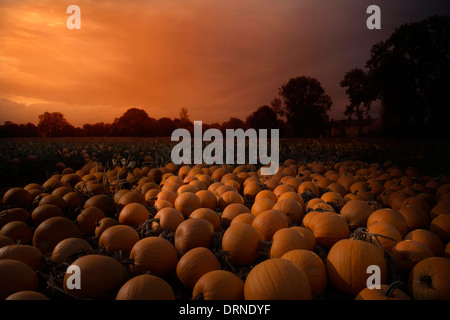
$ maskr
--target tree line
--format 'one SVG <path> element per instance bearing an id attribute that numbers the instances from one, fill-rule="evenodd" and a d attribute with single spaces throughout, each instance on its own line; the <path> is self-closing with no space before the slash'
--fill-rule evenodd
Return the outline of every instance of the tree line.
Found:
<path id="1" fill-rule="evenodd" d="M 376 102 L 382 106 L 380 115 L 383 125 L 383 135 L 391 137 L 447 137 L 447 110 L 449 106 L 448 90 L 450 86 L 450 18 L 446 16 L 434 16 L 419 22 L 401 25 L 387 40 L 376 43 L 370 51 L 370 59 L 366 62 L 365 69 L 355 68 L 347 72 L 339 84 L 344 88 L 349 101 L 344 114 L 351 120 L 357 120 L 361 127 Z M 267 129 L 280 129 L 280 137 L 309 137 L 328 136 L 333 122 L 327 115 L 334 103 L 317 79 L 305 75 L 290 79 L 279 88 L 278 95 L 269 104 L 261 106 L 243 120 L 233 117 L 222 123 L 203 124 L 205 129 L 214 127 L 221 130 L 242 128 Z M 75 127 L 68 122 L 60 112 L 46 113 L 40 115 L 38 124 L 17 124 L 7 121 L 0 127 L 0 137 L 19 137 L 42 136 L 50 137 L 79 136 L 130 136 L 139 137 L 170 136 L 173 130 L 180 128 L 193 129 L 193 124 L 189 117 L 189 110 L 182 107 L 179 117 L 173 119 L 166 117 L 157 119 L 149 116 L 145 110 L 137 108 L 130 108 L 120 117 L 109 123 L 102 122 Z"/>

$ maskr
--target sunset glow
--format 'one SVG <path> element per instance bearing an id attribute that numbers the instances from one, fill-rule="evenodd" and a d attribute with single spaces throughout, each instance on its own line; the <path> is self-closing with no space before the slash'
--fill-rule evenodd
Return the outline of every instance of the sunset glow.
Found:
<path id="1" fill-rule="evenodd" d="M 208 122 L 223 122 L 232 117 L 244 118 L 259 107 L 270 102 L 278 94 L 278 88 L 292 77 L 306 75 L 318 78 L 334 103 L 329 117 L 342 119 L 347 99 L 339 83 L 345 72 L 354 67 L 362 67 L 369 57 L 371 45 L 389 36 L 401 23 L 418 20 L 433 14 L 444 13 L 439 1 L 408 1 L 416 4 L 408 11 L 382 0 L 383 28 L 378 31 L 369 31 L 366 27 L 368 1 L 254 0 L 239 1 L 229 0 L 194 0 L 116 1 L 110 0 L 66 1 L 61 0 L 23 1 L 0 0 L 0 124 L 8 120 L 16 123 L 37 122 L 38 115 L 46 111 L 61 111 L 74 126 L 98 122 L 111 122 L 132 106 L 145 109 L 151 117 L 176 117 L 182 107 L 187 107 L 191 118 Z M 81 30 L 70 30 L 66 27 L 67 7 L 76 3 L 81 9 Z"/>

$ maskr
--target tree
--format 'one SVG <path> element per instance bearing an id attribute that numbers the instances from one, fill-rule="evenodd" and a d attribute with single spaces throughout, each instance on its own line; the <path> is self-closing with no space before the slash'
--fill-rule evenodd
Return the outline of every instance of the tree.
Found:
<path id="1" fill-rule="evenodd" d="M 221 127 L 222 127 L 223 130 L 230 129 L 238 129 L 240 128 L 245 129 L 246 125 L 241 119 L 235 117 L 231 117 L 228 121 L 224 122 Z"/>
<path id="2" fill-rule="evenodd" d="M 246 124 L 247 128 L 252 128 L 257 130 L 260 129 L 281 129 L 283 123 L 277 119 L 277 114 L 274 109 L 266 105 L 260 107 L 246 118 Z"/>
<path id="3" fill-rule="evenodd" d="M 276 102 L 276 98 L 271 104 L 277 104 L 278 115 L 285 117 L 288 127 L 290 127 L 295 136 L 308 137 L 318 136 L 325 133 L 329 119 L 327 113 L 330 109 L 332 105 L 332 101 L 323 88 L 318 80 L 310 77 L 303 76 L 291 79 L 279 89 L 280 102 Z"/>
<path id="4" fill-rule="evenodd" d="M 113 125 L 115 135 L 139 137 L 151 136 L 155 135 L 154 128 L 156 121 L 155 119 L 149 117 L 146 111 L 142 109 L 134 108 L 130 108 L 119 118 L 115 118 Z"/>
<path id="5" fill-rule="evenodd" d="M 67 136 L 68 131 L 74 126 L 70 125 L 63 114 L 59 112 L 46 112 L 38 116 L 39 120 L 37 127 L 37 130 L 40 136 L 45 137 L 54 137 Z"/>
<path id="6" fill-rule="evenodd" d="M 374 45 L 371 50 L 371 56 L 366 65 L 367 71 L 355 69 L 347 73 L 340 85 L 347 88 L 346 92 L 351 103 L 346 108 L 346 115 L 360 117 L 368 112 L 372 104 L 378 100 L 382 105 L 382 116 L 385 134 L 392 136 L 406 135 L 411 136 L 437 135 L 445 133 L 446 111 L 448 103 L 448 88 L 450 88 L 450 18 L 443 16 L 434 16 L 422 21 L 400 26 L 386 41 L 382 41 Z"/>

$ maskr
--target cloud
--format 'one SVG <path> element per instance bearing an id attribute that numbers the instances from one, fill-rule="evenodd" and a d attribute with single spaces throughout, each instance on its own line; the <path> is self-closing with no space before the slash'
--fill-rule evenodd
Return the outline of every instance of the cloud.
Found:
<path id="1" fill-rule="evenodd" d="M 181 107 L 188 107 L 191 118 L 211 122 L 223 122 L 233 115 L 243 118 L 264 104 L 268 104 L 277 94 L 278 88 L 292 77 L 303 75 L 313 76 L 319 80 L 335 103 L 331 115 L 337 118 L 342 117 L 346 100 L 345 91 L 337 85 L 346 72 L 354 67 L 363 67 L 373 44 L 388 37 L 396 27 L 410 19 L 424 17 L 439 9 L 428 4 L 427 10 L 420 1 L 382 1 L 383 30 L 371 32 L 365 28 L 365 10 L 371 2 L 348 0 L 286 0 L 282 1 L 264 0 L 139 0 L 131 1 L 95 0 L 78 1 L 82 19 L 81 30 L 68 30 L 65 25 L 67 7 L 71 2 L 55 0 L 29 1 L 3 0 L 0 4 L 0 97 L 19 102 L 15 97 L 22 97 L 39 103 L 18 104 L 15 111 L 8 110 L 0 103 L 0 119 L 18 120 L 37 116 L 45 108 L 60 108 L 70 122 L 76 125 L 101 121 L 109 122 L 131 106 L 142 106 L 152 117 L 177 116 Z"/>

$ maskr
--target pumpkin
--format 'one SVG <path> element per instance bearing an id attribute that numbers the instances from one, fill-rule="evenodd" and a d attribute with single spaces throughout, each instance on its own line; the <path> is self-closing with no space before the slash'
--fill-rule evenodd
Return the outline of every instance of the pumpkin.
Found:
<path id="1" fill-rule="evenodd" d="M 431 222 L 429 228 L 429 230 L 433 232 L 439 236 L 443 242 L 448 242 L 450 239 L 450 214 L 441 214 L 443 215 L 436 216 Z"/>
<path id="2" fill-rule="evenodd" d="M 367 279 L 370 275 L 367 272 L 368 267 L 372 265 L 378 266 L 380 269 L 381 284 L 385 283 L 387 275 L 387 268 L 384 256 L 375 245 L 361 240 L 351 239 L 342 239 L 332 246 L 327 256 L 326 262 L 327 272 L 331 285 L 337 290 L 341 292 L 355 295 L 367 286 Z"/>
<path id="3" fill-rule="evenodd" d="M 47 194 L 49 195 L 45 195 L 39 202 L 39 205 L 50 204 L 56 205 L 57 206 L 63 211 L 67 208 L 67 204 L 65 200 L 61 197 L 56 195 L 51 194 Z"/>
<path id="4" fill-rule="evenodd" d="M 177 195 L 181 195 L 179 194 L 186 192 L 190 192 L 195 194 L 196 193 L 201 190 L 197 187 L 197 186 L 189 184 L 183 184 L 185 185 L 181 185 L 177 190 Z"/>
<path id="5" fill-rule="evenodd" d="M 367 225 L 367 221 L 371 213 L 374 211 L 370 205 L 363 201 L 359 200 L 350 200 L 343 206 L 340 212 L 340 215 L 345 218 L 347 222 L 351 229 L 354 229 L 358 227 L 364 227 Z"/>
<path id="6" fill-rule="evenodd" d="M 262 188 L 261 184 L 257 181 L 253 181 L 244 186 L 243 193 L 244 197 L 245 197 L 250 200 L 255 200 L 256 195 L 262 190 Z"/>
<path id="7" fill-rule="evenodd" d="M 309 250 L 313 250 L 315 246 L 316 242 L 316 239 L 312 231 L 311 230 L 301 226 L 292 226 L 291 229 L 295 230 L 303 235 L 307 241 L 308 246 L 307 249 Z"/>
<path id="8" fill-rule="evenodd" d="M 273 210 L 268 210 L 261 213 L 253 219 L 252 225 L 258 232 L 260 235 L 262 240 L 271 241 L 274 233 L 280 229 L 289 227 L 288 221 L 285 215 L 281 211 L 272 209 Z"/>
<path id="9" fill-rule="evenodd" d="M 274 201 L 268 198 L 262 198 L 255 200 L 255 201 L 252 206 L 251 211 L 252 214 L 256 216 L 260 213 L 271 209 L 274 207 L 275 203 Z"/>
<path id="10" fill-rule="evenodd" d="M 118 224 L 110 227 L 105 230 L 100 236 L 99 241 L 99 246 L 103 246 L 107 252 L 130 251 L 135 244 L 139 241 L 139 235 L 135 229 L 127 225 Z"/>
<path id="11" fill-rule="evenodd" d="M 417 263 L 411 271 L 409 277 L 409 287 L 415 300 L 450 300 L 450 259 L 442 257 L 429 257 Z"/>
<path id="12" fill-rule="evenodd" d="M 177 228 L 181 222 L 185 221 L 183 214 L 178 210 L 174 208 L 162 208 L 164 209 L 159 210 L 155 216 L 156 221 L 152 221 L 152 229 L 156 230 L 160 228 L 166 229 L 170 230 L 174 232 Z"/>
<path id="13" fill-rule="evenodd" d="M 278 185 L 273 191 L 273 192 L 278 198 L 283 194 L 287 192 L 293 192 L 295 191 L 293 187 L 289 185 L 288 185 L 280 184 L 282 185 Z"/>
<path id="14" fill-rule="evenodd" d="M 94 230 L 95 237 L 99 238 L 104 231 L 108 228 L 115 225 L 117 225 L 120 223 L 115 219 L 110 217 L 107 217 L 103 218 L 96 224 L 95 231 Z"/>
<path id="15" fill-rule="evenodd" d="M 105 194 L 99 194 L 101 195 L 96 195 L 91 197 L 87 200 L 86 201 L 83 207 L 85 209 L 91 207 L 96 207 L 103 211 L 104 215 L 108 217 L 114 217 L 117 213 L 117 207 L 115 202 L 114 201 L 113 197 L 110 196 Z"/>
<path id="16" fill-rule="evenodd" d="M 279 230 L 273 235 L 271 248 L 270 249 L 270 258 L 280 258 L 286 253 L 292 250 L 299 249 L 308 249 L 308 240 L 299 232 L 291 228 L 284 228 Z"/>
<path id="17" fill-rule="evenodd" d="M 332 192 L 327 192 L 322 195 L 321 198 L 324 202 L 329 204 L 330 205 L 334 208 L 336 212 L 340 212 L 341 209 L 344 205 L 344 200 L 342 195 L 336 192 L 330 191 Z"/>
<path id="18" fill-rule="evenodd" d="M 406 235 L 408 230 L 408 226 L 406 221 L 402 214 L 397 211 L 393 209 L 388 208 L 378 209 L 371 213 L 367 221 L 368 228 L 372 224 L 378 222 L 384 222 L 392 224 L 399 231 L 402 236 Z"/>
<path id="19" fill-rule="evenodd" d="M 401 209 L 402 205 L 403 202 L 409 198 L 410 198 L 410 195 L 403 191 L 396 191 L 390 195 L 388 200 L 389 206 L 390 207 L 394 210 L 398 210 Z"/>
<path id="20" fill-rule="evenodd" d="M 257 230 L 249 224 L 239 222 L 237 223 L 233 223 L 225 232 L 222 238 L 222 249 L 228 253 L 228 258 L 233 265 L 240 266 L 248 266 L 254 263 L 258 257 L 260 244 L 259 246 L 260 235 Z"/>
<path id="21" fill-rule="evenodd" d="M 133 259 L 132 270 L 135 274 L 141 274 L 149 271 L 151 274 L 162 277 L 170 274 L 174 272 L 178 261 L 178 255 L 173 245 L 166 239 L 159 237 L 148 237 L 140 240 L 134 244 L 130 253 L 130 258 Z"/>
<path id="22" fill-rule="evenodd" d="M 435 256 L 444 256 L 444 245 L 442 241 L 435 233 L 425 229 L 415 229 L 407 234 L 404 238 L 404 240 L 414 240 L 426 244 L 431 250 Z"/>
<path id="23" fill-rule="evenodd" d="M 30 228 L 25 222 L 21 221 L 11 221 L 3 226 L 0 231 L 0 234 L 8 237 L 12 239 L 17 243 L 26 244 L 31 244 L 32 236 L 32 231 Z"/>
<path id="24" fill-rule="evenodd" d="M 254 221 L 255 217 L 253 214 L 249 213 L 242 213 L 237 216 L 232 220 L 230 225 L 232 225 L 235 223 L 240 223 L 238 222 L 246 223 L 252 225 L 253 221 Z"/>
<path id="25" fill-rule="evenodd" d="M 0 248 L 1 248 L 8 245 L 13 245 L 17 243 L 14 240 L 7 236 L 5 236 L 1 234 L 0 235 Z"/>
<path id="26" fill-rule="evenodd" d="M 76 220 L 82 232 L 89 235 L 93 235 L 95 231 L 95 229 L 99 221 L 105 217 L 104 213 L 99 208 L 95 207 L 91 207 L 89 208 L 83 209 L 79 215 L 78 215 Z"/>
<path id="27" fill-rule="evenodd" d="M 136 228 L 149 219 L 149 212 L 145 206 L 139 203 L 130 203 L 125 205 L 120 212 L 118 217 L 119 223 L 131 226 L 131 227 Z"/>
<path id="28" fill-rule="evenodd" d="M 42 204 L 37 207 L 32 211 L 31 216 L 33 223 L 36 225 L 40 224 L 43 221 L 49 218 L 57 216 L 64 216 L 64 213 L 59 206 L 52 204 Z"/>
<path id="29" fill-rule="evenodd" d="M 66 203 L 68 208 L 74 210 L 78 208 L 82 208 L 85 202 L 83 196 L 76 192 L 74 192 L 73 191 L 68 193 L 63 196 L 63 199 Z"/>
<path id="30" fill-rule="evenodd" d="M 228 228 L 232 220 L 237 216 L 243 213 L 250 213 L 251 211 L 250 209 L 243 204 L 239 203 L 233 203 L 229 205 L 223 210 L 221 217 L 221 224 L 224 229 Z"/>
<path id="31" fill-rule="evenodd" d="M 404 240 L 399 242 L 398 242 L 392 251 L 392 254 L 396 259 L 401 269 L 408 272 L 420 261 L 429 257 L 435 256 L 429 247 L 423 243 L 413 240 Z"/>
<path id="32" fill-rule="evenodd" d="M 448 204 L 444 203 L 438 203 L 431 209 L 430 214 L 430 220 L 432 220 L 436 217 L 440 215 L 446 214 L 450 214 L 450 207 Z"/>
<path id="33" fill-rule="evenodd" d="M 15 208 L 25 208 L 30 205 L 33 200 L 32 196 L 31 195 L 28 191 L 23 188 L 15 187 L 14 187 L 7 190 L 2 199 L 2 204 L 8 207 Z"/>
<path id="34" fill-rule="evenodd" d="M 215 270 L 220 270 L 221 268 L 220 264 L 216 257 L 209 249 L 202 247 L 197 247 L 192 249 L 187 252 L 180 258 L 176 267 L 176 273 L 179 280 L 189 289 L 193 289 L 196 283 L 200 278 L 201 276 L 210 271 Z"/>
<path id="35" fill-rule="evenodd" d="M 280 195 L 281 196 L 277 199 L 279 200 L 288 199 L 292 199 L 298 202 L 302 207 L 304 210 L 305 204 L 303 198 L 296 192 L 290 191 L 292 192 L 286 192 Z"/>
<path id="36" fill-rule="evenodd" d="M 36 274 L 30 266 L 23 262 L 18 260 L 10 259 L 2 259 L 0 262 L 0 299 L 3 300 L 12 294 L 20 291 L 29 290 L 34 291 L 38 288 L 39 282 L 38 278 Z"/>
<path id="37" fill-rule="evenodd" d="M 398 242 L 402 241 L 402 237 L 396 228 L 392 225 L 388 223 L 383 222 L 379 222 L 370 225 L 367 230 L 374 235 L 372 237 L 372 241 L 375 245 L 380 246 L 381 251 L 384 252 L 383 248 L 390 253 L 394 247 Z"/>
<path id="38" fill-rule="evenodd" d="M 213 210 L 208 208 L 199 208 L 195 210 L 190 214 L 189 218 L 195 218 L 204 219 L 208 221 L 213 225 L 214 229 L 215 232 L 219 231 L 221 227 L 221 220 L 219 216 L 216 211 Z"/>
<path id="39" fill-rule="evenodd" d="M 273 200 L 271 201 L 275 203 L 278 201 L 278 197 L 270 190 L 264 189 L 257 193 L 254 200 L 255 200 L 255 202 L 259 200 L 260 199 L 268 199 Z"/>
<path id="40" fill-rule="evenodd" d="M 32 241 L 33 245 L 39 249 L 44 254 L 52 252 L 56 245 L 61 241 L 67 238 L 81 238 L 82 234 L 80 228 L 73 222 L 69 219 L 65 217 L 52 217 L 42 222 L 35 230 Z"/>
<path id="41" fill-rule="evenodd" d="M 53 250 L 51 256 L 51 261 L 58 264 L 69 261 L 71 257 L 77 254 L 91 251 L 92 249 L 91 245 L 85 240 L 80 238 L 66 238 L 58 243 Z"/>
<path id="42" fill-rule="evenodd" d="M 122 264 L 113 258 L 105 255 L 91 254 L 79 258 L 73 262 L 71 266 L 76 266 L 79 268 L 80 276 L 80 288 L 71 288 L 67 286 L 74 271 L 65 273 L 63 284 L 64 291 L 81 298 L 90 299 L 97 299 L 102 300 L 114 298 L 118 291 L 127 280 L 128 276 L 126 269 Z"/>
<path id="43" fill-rule="evenodd" d="M 199 197 L 193 193 L 189 192 L 184 192 L 186 193 L 183 193 L 177 197 L 174 203 L 174 207 L 181 212 L 186 219 L 187 219 L 192 212 L 197 209 L 201 207 L 201 201 Z"/>
<path id="44" fill-rule="evenodd" d="M 196 193 L 196 194 L 199 198 L 201 202 L 201 207 L 206 208 L 208 208 L 212 210 L 216 210 L 218 205 L 218 201 L 214 193 L 210 191 L 206 190 L 201 190 L 197 192 Z"/>
<path id="45" fill-rule="evenodd" d="M 5 300 L 31 300 L 35 301 L 40 300 L 49 300 L 49 298 L 40 292 L 28 290 L 23 290 L 25 291 L 19 291 L 8 296 Z"/>
<path id="46" fill-rule="evenodd" d="M 22 222 L 28 223 L 31 218 L 31 217 L 27 210 L 26 210 L 22 208 L 13 208 L 11 209 L 7 209 L 1 212 L 0 213 L 0 229 L 6 224 L 12 221 L 24 221 Z"/>
<path id="47" fill-rule="evenodd" d="M 44 261 L 43 256 L 40 250 L 32 246 L 28 245 L 19 245 L 13 244 L 15 245 L 10 245 L 0 248 L 0 260 L 5 259 L 12 259 L 21 261 L 25 263 L 29 266 L 34 270 L 38 270 L 39 268 L 43 266 Z"/>
<path id="48" fill-rule="evenodd" d="M 263 261 L 252 268 L 247 277 L 244 284 L 244 296 L 245 300 L 312 300 L 312 295 L 309 280 L 304 272 L 293 262 L 285 259 L 278 258 L 274 258 Z"/>
<path id="49" fill-rule="evenodd" d="M 147 274 L 143 274 L 134 277 L 123 284 L 119 290 L 116 296 L 116 300 L 175 300 L 175 295 L 170 285 L 164 280 L 156 276 Z"/>
<path id="50" fill-rule="evenodd" d="M 425 211 L 418 207 L 407 205 L 399 209 L 399 213 L 404 217 L 407 224 L 408 231 L 411 231 L 417 229 L 423 229 L 428 227 L 429 223 L 429 217 L 427 213 Z"/>
<path id="51" fill-rule="evenodd" d="M 204 219 L 187 219 L 181 223 L 178 227 L 175 232 L 175 239 L 174 241 L 175 247 L 180 254 L 183 254 L 192 249 L 196 247 L 204 247 L 209 248 L 212 244 L 213 237 L 214 231 L 214 226 L 208 221 Z"/>
<path id="52" fill-rule="evenodd" d="M 193 289 L 192 296 L 194 298 L 199 296 L 200 294 L 204 300 L 242 300 L 244 297 L 244 282 L 236 275 L 229 271 L 223 270 L 214 270 L 206 273 L 197 281 Z"/>
<path id="53" fill-rule="evenodd" d="M 395 281 L 389 286 L 384 284 L 379 286 L 381 288 L 365 288 L 360 292 L 359 292 L 355 298 L 355 300 L 412 300 L 409 296 L 399 288 L 404 284 L 399 281 Z"/>
<path id="54" fill-rule="evenodd" d="M 145 195 L 137 191 L 130 191 L 121 196 L 117 204 L 117 206 L 120 211 L 127 205 L 132 203 L 136 203 L 140 204 L 144 206 L 146 205 L 146 202 Z"/>
<path id="55" fill-rule="evenodd" d="M 319 197 L 319 189 L 317 185 L 312 181 L 306 181 L 301 183 L 297 191 L 303 198 L 312 198 Z"/>
<path id="56" fill-rule="evenodd" d="M 157 198 L 159 200 L 165 200 L 169 202 L 173 205 L 178 196 L 177 193 L 169 190 L 163 190 L 158 193 Z"/>
<path id="57" fill-rule="evenodd" d="M 312 296 L 318 296 L 323 293 L 327 285 L 327 273 L 325 264 L 321 258 L 315 253 L 311 251 L 303 249 L 296 249 L 285 253 L 280 257 L 283 259 L 289 260 L 296 264 L 305 274 L 308 278 L 311 289 Z"/>
<path id="58" fill-rule="evenodd" d="M 337 242 L 342 239 L 346 239 L 349 237 L 350 231 L 347 223 L 345 219 L 339 215 L 335 213 L 329 212 L 319 212 L 313 216 L 312 216 L 307 228 L 311 230 L 316 238 L 317 244 L 325 248 L 325 249 L 329 249 Z"/>
<path id="59" fill-rule="evenodd" d="M 238 192 L 234 191 L 227 191 L 220 195 L 218 202 L 218 204 L 221 210 L 224 210 L 229 204 L 233 203 L 237 203 L 244 204 L 244 200 L 240 194 Z"/>
<path id="60" fill-rule="evenodd" d="M 284 213 L 287 218 L 288 222 L 292 225 L 295 225 L 300 223 L 303 217 L 304 213 L 303 208 L 300 203 L 293 199 L 289 199 L 288 198 L 284 199 L 279 199 L 278 201 L 273 207 L 274 210 L 278 210 Z"/>

